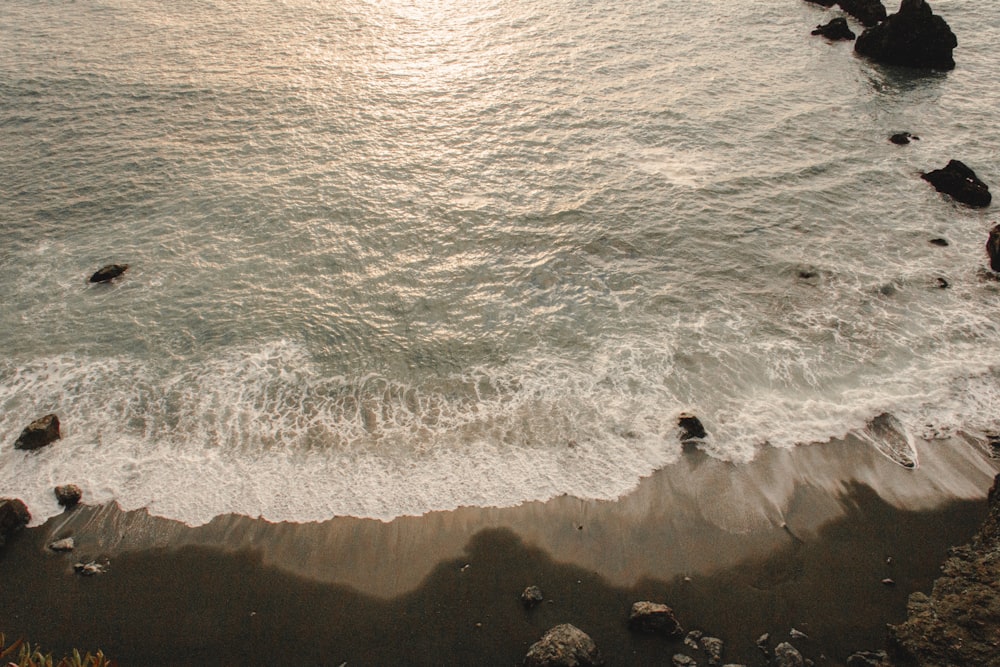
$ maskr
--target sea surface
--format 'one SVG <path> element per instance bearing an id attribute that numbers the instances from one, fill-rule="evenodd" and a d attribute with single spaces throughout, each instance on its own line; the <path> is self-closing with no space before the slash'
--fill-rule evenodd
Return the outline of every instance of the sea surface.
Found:
<path id="1" fill-rule="evenodd" d="M 300 522 L 346 515 L 384 519 L 464 506 L 506 506 L 568 494 L 583 498 L 617 498 L 681 456 L 677 414 L 697 413 L 710 433 L 701 448 L 714 457 L 747 466 L 766 447 L 818 446 L 854 432 L 903 465 L 920 465 L 911 441 L 1000 430 L 1000 284 L 986 273 L 985 239 L 997 213 L 963 207 L 936 193 L 918 174 L 960 158 L 1000 192 L 1000 2 L 943 0 L 931 3 L 959 37 L 954 72 L 926 73 L 877 66 L 809 31 L 841 13 L 802 1 L 545 0 L 0 0 L 0 494 L 25 498 L 37 522 L 58 512 L 51 486 L 75 481 L 91 502 L 112 501 L 197 525 L 225 512 Z M 35 453 L 11 447 L 27 422 L 52 411 L 61 418 L 63 440 Z M 88 276 L 108 262 L 131 265 L 124 278 L 109 285 L 89 285 Z M 901 130 L 921 137 L 903 148 L 886 140 Z"/>

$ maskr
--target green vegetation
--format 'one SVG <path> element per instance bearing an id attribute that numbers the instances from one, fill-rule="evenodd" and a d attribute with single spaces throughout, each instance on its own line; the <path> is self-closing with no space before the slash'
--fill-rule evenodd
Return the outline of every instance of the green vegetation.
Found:
<path id="1" fill-rule="evenodd" d="M 87 653 L 83 658 L 75 648 L 71 656 L 66 656 L 55 662 L 51 653 L 43 654 L 41 650 L 20 639 L 7 646 L 5 636 L 0 632 L 0 661 L 6 660 L 8 665 L 16 665 L 16 667 L 113 667 L 113 663 L 99 650 L 95 654 Z"/>

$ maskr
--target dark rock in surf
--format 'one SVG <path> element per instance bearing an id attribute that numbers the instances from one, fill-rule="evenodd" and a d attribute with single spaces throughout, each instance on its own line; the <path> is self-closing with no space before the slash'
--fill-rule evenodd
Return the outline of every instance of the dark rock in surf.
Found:
<path id="1" fill-rule="evenodd" d="M 887 12 L 885 7 L 880 0 L 839 0 L 839 6 L 846 12 L 855 18 L 866 27 L 872 27 L 887 19 Z"/>
<path id="2" fill-rule="evenodd" d="M 986 244 L 986 248 L 990 261 L 990 267 L 993 272 L 1000 272 L 1000 224 L 997 224 L 990 230 L 988 239 Z"/>
<path id="3" fill-rule="evenodd" d="M 934 14 L 925 0 L 902 0 L 899 11 L 888 17 L 881 23 L 865 30 L 858 38 L 855 44 L 855 50 L 858 54 L 884 64 L 924 69 L 949 70 L 954 69 L 955 63 L 952 53 L 957 44 L 957 39 L 944 19 Z"/>
<path id="4" fill-rule="evenodd" d="M 592 638 L 581 630 L 570 624 L 562 624 L 549 629 L 542 638 L 530 647 L 523 662 L 524 667 L 596 667 L 604 665 L 604 660 Z"/>
<path id="5" fill-rule="evenodd" d="M 900 132 L 894 134 L 889 137 L 890 142 L 897 145 L 907 145 L 913 140 L 919 140 L 920 138 L 908 132 Z"/>
<path id="6" fill-rule="evenodd" d="M 949 195 L 958 202 L 974 207 L 987 207 L 991 202 L 991 195 L 987 185 L 979 179 L 973 170 L 958 160 L 951 160 L 944 168 L 925 173 L 921 177 L 932 184 L 939 192 Z"/>
<path id="7" fill-rule="evenodd" d="M 845 18 L 839 17 L 832 19 L 828 24 L 819 25 L 810 33 L 813 35 L 820 35 L 831 40 L 853 40 L 857 37 L 850 29 Z"/>
<path id="8" fill-rule="evenodd" d="M 34 421 L 24 429 L 14 444 L 15 449 L 26 450 L 34 450 L 50 444 L 60 438 L 60 424 L 58 418 L 55 414 L 49 414 Z"/>
<path id="9" fill-rule="evenodd" d="M 56 486 L 54 492 L 59 505 L 67 509 L 74 507 L 82 500 L 82 491 L 79 486 L 72 484 Z"/>
<path id="10" fill-rule="evenodd" d="M 689 413 L 681 413 L 678 417 L 678 426 L 682 429 L 681 440 L 684 441 L 695 439 L 703 439 L 708 435 L 699 418 Z"/>
<path id="11" fill-rule="evenodd" d="M 936 286 L 940 289 L 946 289 L 950 287 L 949 282 L 945 278 L 939 277 L 936 280 Z"/>
<path id="12" fill-rule="evenodd" d="M 111 264 L 103 267 L 96 271 L 89 279 L 89 283 L 103 283 L 112 281 L 122 275 L 129 268 L 129 264 Z"/>
<path id="13" fill-rule="evenodd" d="M 837 0 L 805 0 L 811 3 L 820 5 L 824 7 L 831 7 L 837 3 Z"/>
<path id="14" fill-rule="evenodd" d="M 664 604 L 647 601 L 642 601 L 632 604 L 628 624 L 630 629 L 646 634 L 656 634 L 671 638 L 678 638 L 684 635 L 684 631 L 673 611 L 670 607 Z"/>
<path id="15" fill-rule="evenodd" d="M 946 239 L 942 238 L 935 238 L 928 240 L 930 244 L 941 247 L 948 247 L 949 243 Z"/>
<path id="16" fill-rule="evenodd" d="M 527 609 L 532 609 L 544 601 L 544 596 L 540 588 L 536 586 L 528 586 L 522 593 L 520 597 L 522 605 Z"/>
<path id="17" fill-rule="evenodd" d="M 7 539 L 25 527 L 31 518 L 26 506 L 21 500 L 12 498 L 0 498 L 0 548 L 4 545 Z"/>

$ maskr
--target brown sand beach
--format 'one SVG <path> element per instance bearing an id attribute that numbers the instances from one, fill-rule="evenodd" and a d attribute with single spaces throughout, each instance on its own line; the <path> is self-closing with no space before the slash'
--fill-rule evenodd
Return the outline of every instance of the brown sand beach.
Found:
<path id="1" fill-rule="evenodd" d="M 788 450 L 765 449 L 751 465 L 726 464 L 696 451 L 645 480 L 629 495 L 613 503 L 564 497 L 507 509 L 467 508 L 383 522 L 345 517 L 311 524 L 272 523 L 228 514 L 197 528 L 113 506 L 81 506 L 14 537 L 1 552 L 0 632 L 37 642 L 54 651 L 101 648 L 120 665 L 515 665 L 547 628 L 567 621 L 591 634 L 610 665 L 669 665 L 673 654 L 685 652 L 708 664 L 680 641 L 630 633 L 626 623 L 631 603 L 645 599 L 669 603 L 686 630 L 696 629 L 725 640 L 724 662 L 764 666 L 768 658 L 754 642 L 768 632 L 771 647 L 788 640 L 818 665 L 841 665 L 856 650 L 878 650 L 886 645 L 886 624 L 903 622 L 910 593 L 929 590 L 950 547 L 969 540 L 986 515 L 985 495 L 1000 464 L 973 437 L 917 443 L 920 465 L 912 471 L 893 462 L 864 442 L 850 440 Z M 529 584 L 541 587 L 546 602 L 528 611 L 518 597 Z M 107 565 L 106 573 L 91 578 L 74 574 L 73 564 L 92 560 Z M 46 545 L 69 535 L 77 542 L 73 553 L 54 553 Z"/>

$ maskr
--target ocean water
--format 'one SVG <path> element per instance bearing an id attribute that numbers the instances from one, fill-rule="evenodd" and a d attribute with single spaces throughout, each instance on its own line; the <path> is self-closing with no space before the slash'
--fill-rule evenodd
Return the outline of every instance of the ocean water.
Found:
<path id="1" fill-rule="evenodd" d="M 930 74 L 876 66 L 808 32 L 839 13 L 801 1 L 545 0 L 2 0 L 0 20 L 0 494 L 24 497 L 38 521 L 57 512 L 52 485 L 78 482 L 91 502 L 110 501 L 199 525 L 224 512 L 303 522 L 347 515 L 385 519 L 466 505 L 505 506 L 562 495 L 615 499 L 681 455 L 676 415 L 693 410 L 710 432 L 702 448 L 712 456 L 746 466 L 765 448 L 815 445 L 856 432 L 902 464 L 920 464 L 910 440 L 1000 430 L 1000 285 L 987 276 L 984 242 L 997 215 L 956 205 L 919 180 L 919 173 L 961 158 L 992 186 L 1000 185 L 1000 4 L 962 0 L 932 2 L 958 36 L 957 70 Z M 64 440 L 36 453 L 10 446 L 27 422 L 50 411 L 61 416 Z M 123 281 L 88 285 L 91 272 L 112 261 L 131 264 Z M 906 148 L 887 143 L 889 134 L 906 130 L 922 137 Z"/>

